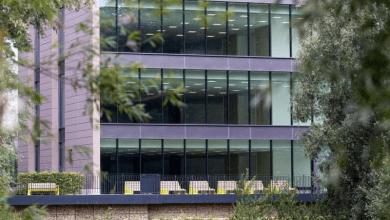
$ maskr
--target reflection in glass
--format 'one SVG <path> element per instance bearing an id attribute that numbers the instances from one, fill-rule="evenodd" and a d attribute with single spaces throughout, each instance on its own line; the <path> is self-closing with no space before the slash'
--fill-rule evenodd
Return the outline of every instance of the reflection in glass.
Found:
<path id="1" fill-rule="evenodd" d="M 152 37 L 156 34 L 161 32 L 161 14 L 159 5 L 157 5 L 158 3 L 152 0 L 142 0 L 140 6 L 140 28 L 142 39 L 145 40 Z M 141 46 L 141 52 L 156 53 L 162 53 L 162 46 L 161 42 L 153 41 L 157 44 L 152 45 L 148 42 L 143 42 Z"/>
<path id="2" fill-rule="evenodd" d="M 213 175 L 228 175 L 228 167 L 227 146 L 227 140 L 208 140 L 208 168 L 209 170 L 208 174 Z"/>
<path id="3" fill-rule="evenodd" d="M 290 50 L 289 27 L 289 5 L 278 5 L 271 7 L 271 36 L 272 48 L 271 46 L 272 57 L 290 57 Z"/>
<path id="4" fill-rule="evenodd" d="M 270 176 L 270 141 L 268 140 L 252 140 L 251 143 L 251 167 L 252 175 L 255 175 L 259 177 L 263 176 L 266 177 Z"/>
<path id="5" fill-rule="evenodd" d="M 205 124 L 205 70 L 185 70 L 185 86 L 187 91 L 186 96 L 186 124 Z"/>
<path id="6" fill-rule="evenodd" d="M 116 166 L 117 168 L 116 147 L 116 139 L 101 139 L 100 142 L 100 159 L 101 163 L 100 168 L 102 172 L 106 172 L 109 174 L 116 174 L 117 171 Z"/>
<path id="7" fill-rule="evenodd" d="M 105 0 L 100 0 L 100 37 L 105 39 L 109 37 L 114 37 L 113 41 L 116 42 L 116 21 L 115 17 L 116 11 L 116 5 L 115 1 Z M 101 44 L 100 49 L 103 51 L 116 51 L 117 49 L 117 45 L 115 42 L 113 46 L 105 45 Z"/>
<path id="8" fill-rule="evenodd" d="M 230 146 L 229 144 L 230 152 L 230 173 L 233 175 L 240 175 L 244 173 L 245 175 L 247 167 L 249 170 L 249 141 L 247 140 L 230 140 Z"/>
<path id="9" fill-rule="evenodd" d="M 206 173 L 206 141 L 204 140 L 186 140 L 186 158 L 187 156 L 186 169 L 187 175 L 205 175 Z"/>
<path id="10" fill-rule="evenodd" d="M 201 19 L 205 12 L 198 4 L 198 1 L 185 1 L 185 39 L 186 40 L 185 45 L 185 54 L 205 54 L 205 28 L 202 24 Z"/>
<path id="11" fill-rule="evenodd" d="M 109 111 L 109 113 L 107 112 L 101 111 L 100 123 L 117 123 L 118 121 L 118 115 L 117 106 L 115 105 L 103 105 L 103 106 L 105 110 Z M 111 122 L 109 119 L 110 116 Z M 109 116 L 107 115 L 110 114 Z"/>
<path id="12" fill-rule="evenodd" d="M 286 178 L 291 176 L 291 141 L 286 141 L 274 140 L 272 141 L 273 161 L 273 175 L 274 177 L 278 177 L 281 179 L 286 179 Z"/>
<path id="13" fill-rule="evenodd" d="M 249 124 L 248 117 L 248 71 L 229 71 L 229 118 L 229 124 Z"/>
<path id="14" fill-rule="evenodd" d="M 123 74 L 125 75 L 125 79 L 130 89 L 128 91 L 133 93 L 135 92 L 139 92 L 139 73 L 138 69 L 137 72 L 133 72 L 132 69 L 128 68 L 127 68 L 123 70 Z M 134 117 L 130 116 L 123 112 L 121 113 L 118 109 L 118 123 L 139 123 L 139 119 L 138 119 Z M 136 98 L 132 101 L 135 101 L 135 105 L 139 103 L 139 98 L 137 94 L 134 94 Z"/>
<path id="15" fill-rule="evenodd" d="M 177 70 L 163 69 L 163 88 L 164 92 L 170 92 L 176 88 L 183 84 L 183 70 Z M 184 123 L 183 110 L 185 109 L 172 105 L 170 101 L 166 106 L 163 106 L 163 117 L 164 115 L 163 123 L 172 123 L 177 124 Z M 183 97 L 182 94 L 181 97 Z"/>
<path id="16" fill-rule="evenodd" d="M 229 17 L 228 22 L 229 40 L 228 45 L 229 43 L 229 55 L 248 55 L 248 18 L 247 3 L 228 3 L 229 12 L 230 11 L 234 12 L 234 15 Z"/>
<path id="17" fill-rule="evenodd" d="M 209 70 L 211 71 L 207 71 L 207 101 L 208 106 L 207 107 L 208 110 L 207 115 L 207 124 L 222 124 L 227 123 L 227 82 L 226 71 L 213 71 Z"/>
<path id="18" fill-rule="evenodd" d="M 151 118 L 148 122 L 149 123 L 161 123 L 162 121 L 162 107 L 161 86 L 161 82 L 158 80 L 161 80 L 161 69 L 147 69 L 141 71 L 141 82 L 148 86 L 148 90 L 141 93 L 141 102 L 146 105 L 145 106 L 145 112 L 150 113 L 148 114 L 152 117 Z"/>
<path id="19" fill-rule="evenodd" d="M 180 1 L 176 4 L 172 4 L 165 8 L 166 14 L 163 15 L 163 28 L 162 32 L 164 40 L 163 45 L 163 52 L 166 53 L 179 53 L 177 54 L 183 53 L 184 48 L 183 41 L 183 10 L 182 1 Z"/>
<path id="20" fill-rule="evenodd" d="M 309 186 L 308 184 L 310 183 L 311 177 L 311 161 L 309 157 L 305 155 L 305 148 L 303 144 L 299 141 L 294 141 L 293 144 L 294 154 L 293 152 L 294 158 L 293 157 L 294 165 L 294 175 L 295 179 L 294 180 L 294 184 L 298 184 L 298 186 Z M 306 178 L 302 177 L 306 175 Z"/>
<path id="21" fill-rule="evenodd" d="M 138 51 L 138 42 L 134 39 L 129 39 L 130 35 L 136 31 L 138 31 L 138 2 L 134 1 L 130 1 L 130 4 L 126 4 L 126 0 L 118 0 L 118 48 L 119 52 L 134 52 Z"/>
<path id="22" fill-rule="evenodd" d="M 269 31 L 268 8 L 268 4 L 260 4 L 250 3 L 249 7 L 250 17 L 250 56 L 269 56 Z"/>
<path id="23" fill-rule="evenodd" d="M 301 19 L 303 19 L 302 14 L 301 8 L 292 5 L 291 15 L 292 19 L 292 57 L 296 57 L 298 51 L 300 47 L 300 45 L 297 28 L 296 29 L 295 22 Z"/>
<path id="24" fill-rule="evenodd" d="M 272 72 L 272 125 L 291 125 L 291 121 L 290 100 L 290 73 L 282 72 Z"/>
<path id="25" fill-rule="evenodd" d="M 122 174 L 139 174 L 140 172 L 140 168 L 139 147 L 139 140 L 137 139 L 119 139 L 118 146 L 119 173 Z"/>
<path id="26" fill-rule="evenodd" d="M 226 19 L 223 19 L 223 17 L 226 13 L 226 2 L 210 2 L 207 11 L 207 19 L 208 23 L 207 27 L 207 54 L 224 55 L 226 54 Z"/>
<path id="27" fill-rule="evenodd" d="M 271 95 L 269 85 L 269 72 L 250 72 L 250 76 L 251 98 L 251 124 L 258 125 L 270 125 L 270 109 Z"/>
<path id="28" fill-rule="evenodd" d="M 161 174 L 162 172 L 162 149 L 161 140 L 151 140 L 143 139 L 145 140 L 141 140 L 141 173 L 144 174 Z"/>
<path id="29" fill-rule="evenodd" d="M 184 141 L 182 140 L 164 140 L 164 174 L 165 176 L 174 175 L 184 175 Z"/>
<path id="30" fill-rule="evenodd" d="M 293 120 L 293 125 L 304 126 L 310 126 L 311 124 L 311 118 L 310 118 L 305 122 L 304 122 Z M 294 96 L 298 90 L 299 89 L 298 86 L 298 82 L 297 80 L 293 80 L 292 83 L 292 95 Z"/>

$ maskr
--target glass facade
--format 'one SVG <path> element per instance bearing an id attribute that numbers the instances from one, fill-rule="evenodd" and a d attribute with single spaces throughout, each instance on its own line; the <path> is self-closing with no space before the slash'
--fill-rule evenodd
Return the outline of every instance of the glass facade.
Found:
<path id="1" fill-rule="evenodd" d="M 286 179 L 294 175 L 295 182 L 306 181 L 311 177 L 311 159 L 305 156 L 304 147 L 299 141 L 269 140 L 227 140 L 169 139 L 101 139 L 101 171 L 111 174 L 158 174 L 166 176 L 173 176 L 194 175 L 198 176 L 207 175 L 224 175 L 236 176 L 245 173 L 248 168 L 250 173 L 259 177 L 272 177 Z"/>
<path id="2" fill-rule="evenodd" d="M 299 46 L 297 35 L 290 21 L 290 15 L 292 20 L 299 19 L 300 13 L 299 9 L 294 6 L 286 5 L 271 6 L 271 4 L 231 2 L 209 2 L 207 8 L 197 1 L 186 0 L 167 5 L 160 1 L 148 0 L 133 1 L 117 0 L 100 0 L 101 28 L 100 33 L 103 38 L 110 37 L 111 43 L 109 47 L 102 45 L 101 50 L 106 51 L 131 52 L 161 53 L 226 55 L 251 56 L 294 57 Z M 150 40 L 161 34 L 164 40 L 150 44 Z M 141 39 L 135 39 L 131 33 L 139 30 Z"/>

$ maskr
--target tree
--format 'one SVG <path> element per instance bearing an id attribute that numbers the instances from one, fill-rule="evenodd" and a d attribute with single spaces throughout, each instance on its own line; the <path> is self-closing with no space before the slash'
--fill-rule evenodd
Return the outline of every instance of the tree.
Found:
<path id="1" fill-rule="evenodd" d="M 306 2 L 303 15 L 305 19 L 297 23 L 299 29 L 301 44 L 301 48 L 297 58 L 300 72 L 295 75 L 298 82 L 298 90 L 293 98 L 294 120 L 307 121 L 312 117 L 323 118 L 323 123 L 314 123 L 308 132 L 303 135 L 303 142 L 306 148 L 306 153 L 312 158 L 316 158 L 324 148 L 329 147 L 331 151 L 329 158 L 319 168 L 325 175 L 321 182 L 328 189 L 327 208 L 333 216 L 343 216 L 347 219 L 372 219 L 367 214 L 367 205 L 369 201 L 366 192 L 374 186 L 376 181 L 369 175 L 381 162 L 388 154 L 389 131 L 387 125 L 389 118 L 389 110 L 388 63 L 389 57 L 388 36 L 384 34 L 389 29 L 388 2 L 380 1 L 357 1 L 353 0 L 345 1 L 334 0 L 330 1 L 319 1 L 315 0 Z"/>

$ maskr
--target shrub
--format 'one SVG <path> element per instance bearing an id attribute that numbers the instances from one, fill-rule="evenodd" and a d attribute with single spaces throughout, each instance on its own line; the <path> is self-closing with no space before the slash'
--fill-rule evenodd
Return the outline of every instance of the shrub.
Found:
<path id="1" fill-rule="evenodd" d="M 80 194 L 81 190 L 85 181 L 85 176 L 77 172 L 32 172 L 30 173 L 19 173 L 18 178 L 18 184 L 20 188 L 17 193 L 26 195 L 29 182 L 30 183 L 54 183 L 59 186 L 59 195 Z"/>

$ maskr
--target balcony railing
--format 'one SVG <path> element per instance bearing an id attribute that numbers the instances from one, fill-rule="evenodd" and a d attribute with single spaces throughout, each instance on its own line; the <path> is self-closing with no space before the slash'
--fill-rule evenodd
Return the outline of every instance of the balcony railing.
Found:
<path id="1" fill-rule="evenodd" d="M 50 181 L 50 179 L 38 181 L 19 181 L 13 189 L 17 195 L 83 195 L 116 194 L 132 195 L 143 194 L 154 194 L 167 195 L 171 194 L 184 195 L 202 195 L 206 194 L 211 195 L 232 194 L 246 190 L 245 192 L 253 194 L 260 194 L 271 191 L 275 193 L 278 193 L 284 190 L 295 191 L 301 194 L 320 194 L 325 192 L 326 190 L 318 186 L 309 175 L 297 175 L 292 178 L 291 176 L 275 176 L 273 177 L 264 175 L 256 176 L 244 181 L 241 175 L 230 176 L 222 175 L 206 175 L 168 176 L 161 176 L 157 174 L 151 174 L 133 175 L 122 174 L 118 175 L 109 175 L 99 176 L 85 175 L 82 184 L 74 184 L 64 179 L 63 182 L 56 182 Z"/>

